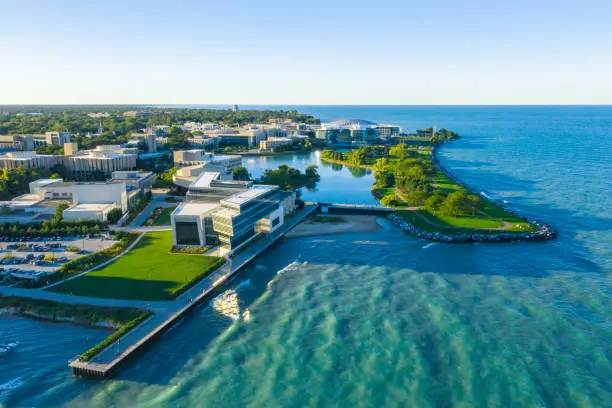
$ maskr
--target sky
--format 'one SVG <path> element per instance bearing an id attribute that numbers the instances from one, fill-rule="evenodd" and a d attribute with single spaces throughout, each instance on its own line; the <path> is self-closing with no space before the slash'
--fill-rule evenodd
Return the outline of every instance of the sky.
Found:
<path id="1" fill-rule="evenodd" d="M 235 1 L 47 0 L 0 0 L 0 104 L 316 104 L 414 105 L 437 104 L 612 104 L 612 0 L 383 0 Z"/>

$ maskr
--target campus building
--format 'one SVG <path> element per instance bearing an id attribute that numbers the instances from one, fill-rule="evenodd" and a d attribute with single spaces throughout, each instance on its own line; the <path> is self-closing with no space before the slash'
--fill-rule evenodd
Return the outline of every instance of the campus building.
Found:
<path id="1" fill-rule="evenodd" d="M 26 151 L 34 150 L 37 146 L 57 145 L 61 146 L 65 143 L 70 143 L 71 134 L 67 132 L 56 132 L 47 132 L 44 134 L 22 134 L 0 135 L 0 149 L 6 149 Z"/>
<path id="2" fill-rule="evenodd" d="M 106 220 L 108 213 L 114 208 L 120 208 L 124 214 L 127 212 L 129 199 L 127 189 L 125 183 L 102 182 L 100 183 L 77 183 L 73 185 L 73 205 L 62 212 L 65 220 L 94 219 L 101 221 Z"/>
<path id="3" fill-rule="evenodd" d="M 63 164 L 74 173 L 76 177 L 85 178 L 93 174 L 100 174 L 106 177 L 110 177 L 113 171 L 128 170 L 132 170 L 136 169 L 137 149 L 127 149 L 112 145 L 110 146 L 97 146 L 96 149 L 77 152 L 77 154 L 63 156 Z"/>
<path id="4" fill-rule="evenodd" d="M 270 233 L 279 228 L 284 222 L 284 217 L 296 209 L 296 196 L 294 192 L 280 191 L 277 186 L 260 185 L 243 188 L 237 185 L 238 192 L 217 201 L 212 201 L 210 196 L 204 192 L 200 195 L 192 194 L 190 200 L 178 206 L 171 217 L 174 245 L 191 245 L 202 246 L 219 245 L 222 253 L 230 252 L 260 235 Z M 193 189 L 200 189 L 197 182 Z"/>
<path id="5" fill-rule="evenodd" d="M 316 138 L 327 141 L 331 143 L 351 143 L 355 142 L 368 143 L 373 143 L 379 139 L 387 139 L 393 136 L 399 135 L 401 131 L 401 127 L 393 125 L 379 124 L 370 121 L 355 119 L 339 120 L 334 122 L 322 124 L 315 132 Z"/>
<path id="6" fill-rule="evenodd" d="M 113 145 L 107 146 L 99 146 L 92 150 L 78 151 L 76 144 L 65 144 L 68 148 L 69 154 L 59 155 L 42 155 L 38 154 L 33 151 L 15 152 L 8 152 L 0 156 L 0 168 L 5 168 L 12 169 L 21 166 L 28 168 L 36 167 L 51 168 L 56 165 L 63 165 L 74 173 L 76 177 L 80 177 L 85 178 L 93 174 L 99 174 L 105 177 L 109 177 L 113 171 L 126 170 L 134 170 L 136 167 L 137 149 L 128 149 Z"/>
<path id="7" fill-rule="evenodd" d="M 186 150 L 173 152 L 173 157 L 175 165 L 184 167 L 178 170 L 175 176 L 179 178 L 196 176 L 203 172 L 216 172 L 220 173 L 221 177 L 225 179 L 232 178 L 233 169 L 242 166 L 242 156 L 232 155 L 216 155 L 208 153 L 201 149 Z"/>
<path id="8" fill-rule="evenodd" d="M 260 142 L 259 147 L 262 151 L 263 150 L 269 151 L 279 147 L 285 146 L 289 146 L 293 144 L 293 139 L 286 137 L 272 137 Z"/>

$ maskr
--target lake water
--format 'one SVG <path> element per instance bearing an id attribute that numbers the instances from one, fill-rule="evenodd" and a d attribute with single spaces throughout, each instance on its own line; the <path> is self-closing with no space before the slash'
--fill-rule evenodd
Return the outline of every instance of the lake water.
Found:
<path id="1" fill-rule="evenodd" d="M 383 219 L 379 232 L 286 239 L 258 259 L 210 302 L 169 332 L 112 380 L 100 381 L 72 378 L 65 364 L 68 359 L 106 335 L 104 331 L 4 317 L 0 319 L 1 339 L 20 340 L 24 346 L 0 361 L 0 405 L 11 407 L 41 406 L 148 407 L 233 406 L 297 407 L 308 406 L 503 406 L 596 407 L 609 406 L 612 399 L 611 253 L 612 241 L 612 107 L 309 107 L 296 108 L 327 119 L 358 118 L 403 125 L 407 129 L 436 125 L 456 130 L 464 137 L 439 151 L 444 164 L 474 188 L 504 196 L 516 210 L 555 226 L 561 232 L 557 241 L 533 243 L 431 245 L 403 234 Z M 347 170 L 320 167 L 323 179 L 314 192 L 304 192 L 305 200 L 356 202 L 370 201 L 371 176 L 355 177 Z M 282 162 L 299 168 L 317 160 L 315 156 L 274 156 L 245 162 L 252 174 Z"/>
<path id="2" fill-rule="evenodd" d="M 305 201 L 313 201 L 358 204 L 377 204 L 370 190 L 374 183 L 373 174 L 371 170 L 324 162 L 320 158 L 321 151 L 317 151 L 307 154 L 287 154 L 267 156 L 249 156 L 243 157 L 243 164 L 254 178 L 261 177 L 266 168 L 276 168 L 280 165 L 285 164 L 303 171 L 308 165 L 317 165 L 321 179 L 313 189 L 301 188 L 301 198 Z"/>

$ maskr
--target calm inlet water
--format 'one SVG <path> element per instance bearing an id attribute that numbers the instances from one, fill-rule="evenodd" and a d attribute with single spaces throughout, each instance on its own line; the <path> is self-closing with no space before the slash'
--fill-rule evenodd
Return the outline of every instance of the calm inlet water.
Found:
<path id="1" fill-rule="evenodd" d="M 169 332 L 116 378 L 104 382 L 73 378 L 65 366 L 66 360 L 105 335 L 103 331 L 0 317 L 2 339 L 20 340 L 25 346 L 0 361 L 0 404 L 7 406 L 181 407 L 198 406 L 432 406 L 530 406 L 609 407 L 612 400 L 611 292 L 612 196 L 612 107 L 304 107 L 300 109 L 328 119 L 359 118 L 400 124 L 410 129 L 434 124 L 459 131 L 464 137 L 440 151 L 443 162 L 476 189 L 504 196 L 514 208 L 559 228 L 559 240 L 542 243 L 459 245 L 430 244 L 404 235 L 381 218 L 381 229 L 374 233 L 286 239 L 258 259 L 206 305 Z M 338 178 L 332 182 L 322 181 L 315 192 L 304 192 L 306 200 L 368 202 L 371 176 L 355 177 L 345 169 L 320 168 L 324 178 L 328 172 Z M 252 173 L 284 162 L 299 168 L 317 160 L 316 156 L 280 157 L 247 160 L 246 165 Z"/>

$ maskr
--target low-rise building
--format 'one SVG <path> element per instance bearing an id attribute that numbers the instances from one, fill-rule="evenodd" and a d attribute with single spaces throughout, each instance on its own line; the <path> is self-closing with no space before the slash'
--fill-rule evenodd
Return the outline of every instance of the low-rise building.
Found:
<path id="1" fill-rule="evenodd" d="M 24 151 L 22 152 L 8 152 L 0 156 L 0 168 L 13 169 L 22 166 L 25 168 L 41 167 L 46 168 L 51 168 L 56 165 L 63 164 L 63 155 L 40 155 L 32 151 Z"/>
<path id="2" fill-rule="evenodd" d="M 241 156 L 233 155 L 215 155 L 200 149 L 185 150 L 173 152 L 174 163 L 178 166 L 193 167 L 193 169 L 184 171 L 179 170 L 176 174 L 180 177 L 186 177 L 196 176 L 203 172 L 217 172 L 221 173 L 221 178 L 231 178 L 232 174 L 234 168 L 241 166 L 242 162 Z M 188 176 L 186 173 L 190 173 Z"/>
<path id="3" fill-rule="evenodd" d="M 140 194 L 144 194 L 152 189 L 152 187 L 156 180 L 156 174 L 152 172 L 141 172 L 137 170 L 131 171 L 113 171 L 111 177 L 110 182 L 119 183 L 125 183 L 128 189 L 138 189 Z"/>
<path id="4" fill-rule="evenodd" d="M 125 183 L 102 182 L 98 183 L 75 183 L 73 187 L 73 200 L 74 204 L 63 212 L 64 220 L 93 219 L 103 221 L 107 219 L 108 212 L 114 208 L 120 208 L 125 215 L 128 209 L 129 196 Z"/>
<path id="5" fill-rule="evenodd" d="M 259 149 L 269 151 L 275 148 L 286 146 L 290 146 L 293 142 L 293 138 L 281 137 L 271 137 L 259 143 Z"/>

